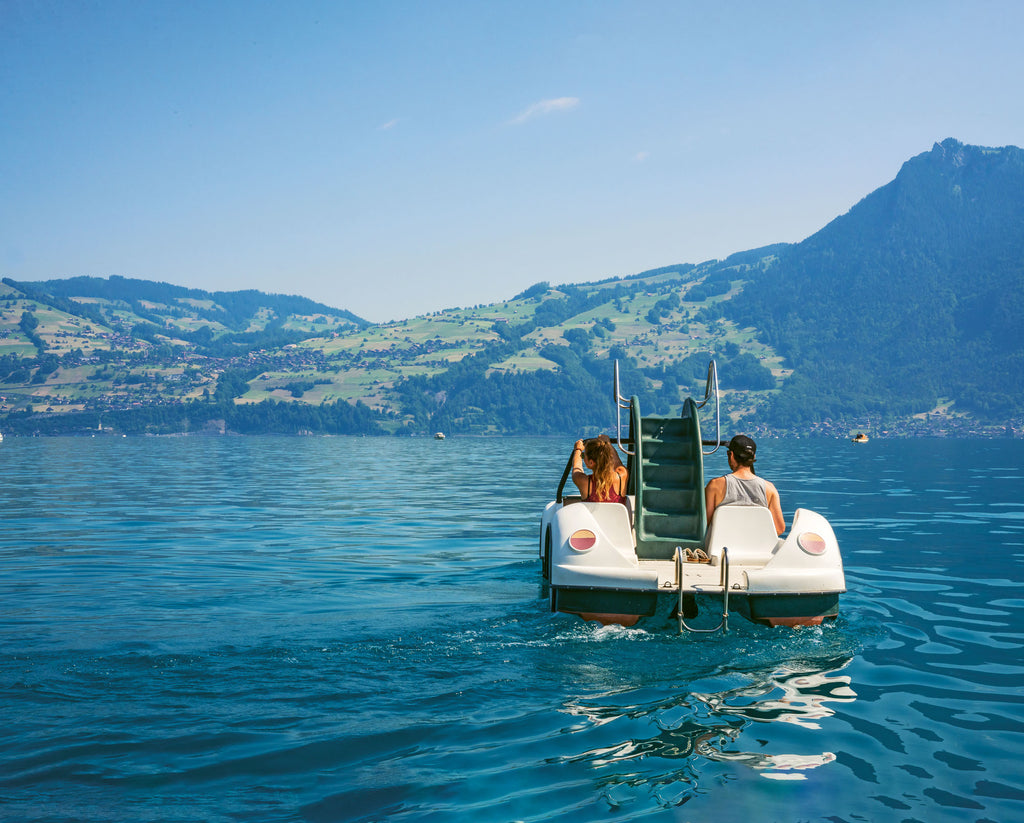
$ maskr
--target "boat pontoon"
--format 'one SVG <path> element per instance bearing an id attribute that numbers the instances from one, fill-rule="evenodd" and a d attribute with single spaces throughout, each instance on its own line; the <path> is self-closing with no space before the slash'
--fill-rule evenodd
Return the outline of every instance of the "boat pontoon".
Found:
<path id="1" fill-rule="evenodd" d="M 617 446 L 626 454 L 629 477 L 627 504 L 587 502 L 562 493 L 571 470 L 571 454 L 562 475 L 555 500 L 546 506 L 541 520 L 539 553 L 552 611 L 575 614 L 585 619 L 631 626 L 641 621 L 655 625 L 676 624 L 680 631 L 713 631 L 726 628 L 731 610 L 756 623 L 793 626 L 814 625 L 837 616 L 839 595 L 846 590 L 840 550 L 831 525 L 821 514 L 797 508 L 789 534 L 778 537 L 769 509 L 756 506 L 718 506 L 708 527 L 704 493 L 704 458 L 722 446 L 716 365 L 710 362 L 704 400 L 687 399 L 678 417 L 641 416 L 637 397 L 621 397 L 617 362 L 614 373 L 614 394 L 617 411 Z M 713 399 L 717 439 L 702 440 L 698 411 Z M 696 628 L 689 623 L 707 604 L 718 608 L 722 620 L 711 628 Z M 628 436 L 623 440 L 621 411 L 629 409 Z"/>

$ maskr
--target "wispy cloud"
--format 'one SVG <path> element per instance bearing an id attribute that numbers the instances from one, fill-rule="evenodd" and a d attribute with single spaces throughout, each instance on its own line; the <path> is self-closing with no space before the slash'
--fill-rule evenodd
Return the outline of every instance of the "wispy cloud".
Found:
<path id="1" fill-rule="evenodd" d="M 633 161 L 637 163 L 643 163 L 650 157 L 650 153 L 647 151 L 639 151 L 633 156 Z"/>
<path id="2" fill-rule="evenodd" d="M 519 125 L 537 117 L 557 112 L 567 111 L 576 108 L 580 102 L 579 98 L 573 97 L 562 97 L 553 99 L 543 100 L 531 105 L 509 122 L 513 125 Z"/>
<path id="3" fill-rule="evenodd" d="M 378 130 L 389 130 L 395 127 L 399 123 L 399 119 L 393 119 L 378 126 Z"/>

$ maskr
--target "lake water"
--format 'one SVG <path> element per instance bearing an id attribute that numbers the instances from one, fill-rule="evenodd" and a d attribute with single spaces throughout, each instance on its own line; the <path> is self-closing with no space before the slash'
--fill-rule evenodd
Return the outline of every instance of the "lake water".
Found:
<path id="1" fill-rule="evenodd" d="M 765 821 L 1018 821 L 1024 819 L 1020 765 L 1024 746 L 1024 441 L 762 441 L 758 469 L 778 485 L 788 520 L 798 505 L 830 518 L 843 550 L 849 588 L 835 624 L 798 630 L 754 626 L 735 615 L 725 636 L 682 636 L 600 626 L 549 613 L 536 559 L 538 522 L 573 445 L 569 439 L 102 438 L 5 440 L 0 446 L 0 814 L 4 821 Z M 726 471 L 722 453 L 709 458 L 708 476 Z"/>

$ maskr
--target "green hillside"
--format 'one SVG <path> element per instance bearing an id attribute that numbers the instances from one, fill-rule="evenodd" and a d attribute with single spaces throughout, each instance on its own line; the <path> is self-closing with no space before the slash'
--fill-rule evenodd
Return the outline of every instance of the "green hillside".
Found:
<path id="1" fill-rule="evenodd" d="M 553 287 L 544 282 L 503 303 L 449 310 L 387 324 L 370 325 L 341 310 L 253 292 L 238 298 L 131 280 L 83 278 L 26 284 L 5 280 L 0 291 L 0 388 L 7 431 L 48 433 L 90 430 L 106 421 L 114 429 L 132 432 L 231 428 L 224 420 L 276 409 L 288 431 L 324 431 L 311 411 L 353 405 L 371 416 L 373 432 L 421 433 L 441 429 L 452 432 L 574 431 L 578 426 L 606 427 L 610 419 L 610 356 L 618 356 L 632 382 L 627 388 L 663 411 L 675 407 L 702 380 L 710 355 L 737 363 L 736 377 L 765 393 L 787 374 L 773 350 L 755 339 L 755 330 L 701 318 L 702 313 L 733 294 L 759 253 L 742 259 L 674 267 L 589 284 Z M 751 401 L 746 393 L 733 392 L 729 407 L 741 410 Z"/>
<path id="2" fill-rule="evenodd" d="M 190 430 L 192 425 L 225 429 L 224 419 L 232 416 L 233 394 L 240 370 L 252 371 L 264 363 L 295 371 L 320 365 L 297 345 L 314 334 L 346 335 L 369 325 L 348 311 L 331 308 L 304 298 L 255 292 L 211 293 L 158 283 L 115 277 L 108 279 L 82 277 L 36 283 L 20 283 L 5 278 L 0 286 L 0 412 L 3 429 L 15 433 L 54 433 L 94 431 L 106 421 L 115 429 L 134 432 Z M 358 430 L 376 431 L 376 422 L 357 425 Z M 260 431 L 259 420 L 242 428 Z M 337 416 L 348 418 L 347 409 L 336 409 Z M 267 410 L 251 410 L 254 419 Z M 360 413 L 370 419 L 369 409 Z"/>
<path id="3" fill-rule="evenodd" d="M 720 261 L 674 265 L 625 277 L 572 285 L 538 284 L 501 303 L 460 308 L 378 325 L 305 298 L 248 291 L 215 293 L 118 277 L 19 283 L 6 278 L 0 286 L 0 425 L 5 434 L 94 433 L 258 432 L 399 434 L 578 433 L 607 429 L 615 419 L 611 395 L 612 360 L 619 360 L 624 393 L 640 396 L 644 412 L 672 413 L 687 395 L 702 392 L 709 359 L 717 360 L 729 430 L 846 435 L 855 428 L 895 434 L 995 432 L 1021 428 L 1024 342 L 1016 323 L 1024 298 L 1024 154 L 1018 148 L 984 149 L 946 141 L 907 163 L 897 177 L 806 241 L 751 250 Z"/>

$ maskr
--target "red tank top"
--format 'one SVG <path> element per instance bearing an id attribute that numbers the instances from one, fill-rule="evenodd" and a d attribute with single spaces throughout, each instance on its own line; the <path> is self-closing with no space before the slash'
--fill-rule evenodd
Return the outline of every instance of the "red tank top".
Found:
<path id="1" fill-rule="evenodd" d="M 626 500 L 618 491 L 618 488 L 621 484 L 621 477 L 616 473 L 615 485 L 608 488 L 606 497 L 601 499 L 597 498 L 597 486 L 593 479 L 593 475 L 588 475 L 588 494 L 586 498 L 586 502 L 609 502 L 625 504 Z"/>

